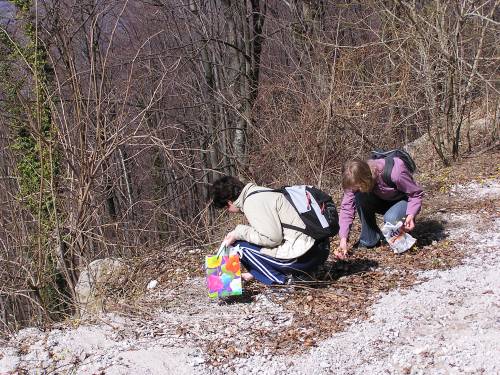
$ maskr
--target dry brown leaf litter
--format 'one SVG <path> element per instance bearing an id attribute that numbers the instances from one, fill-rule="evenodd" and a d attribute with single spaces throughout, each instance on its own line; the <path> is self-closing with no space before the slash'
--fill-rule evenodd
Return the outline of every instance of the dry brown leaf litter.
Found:
<path id="1" fill-rule="evenodd" d="M 335 261 L 332 256 L 316 279 L 317 283 L 270 288 L 254 283 L 246 285 L 244 297 L 225 303 L 210 302 L 206 296 L 205 286 L 199 277 L 204 277 L 202 268 L 204 252 L 199 249 L 189 249 L 179 246 L 177 251 L 156 252 L 137 260 L 134 271 L 124 289 L 128 290 L 126 298 L 108 304 L 108 308 L 130 316 L 139 316 L 144 319 L 143 330 L 136 330 L 135 335 L 174 335 L 179 342 L 188 342 L 202 348 L 213 366 L 229 363 L 232 359 L 258 353 L 265 355 L 298 353 L 315 345 L 335 332 L 341 331 L 354 320 L 367 318 L 367 309 L 382 292 L 387 292 L 395 288 L 405 288 L 414 284 L 417 271 L 454 267 L 460 263 L 462 255 L 455 245 L 445 237 L 446 222 L 438 219 L 438 214 L 467 211 L 480 214 L 487 218 L 498 216 L 497 202 L 487 198 L 480 201 L 471 201 L 449 193 L 449 187 L 453 183 L 463 183 L 475 180 L 480 182 L 499 177 L 500 167 L 494 162 L 499 159 L 500 153 L 496 151 L 491 154 L 471 158 L 452 168 L 423 171 L 417 177 L 427 191 L 423 212 L 419 217 L 415 235 L 418 239 L 416 247 L 410 251 L 400 255 L 394 255 L 386 245 L 376 249 L 355 251 L 348 261 Z M 151 330 L 158 309 L 171 314 L 184 314 L 188 319 L 166 322 L 160 330 Z M 153 278 L 160 282 L 161 290 L 144 296 L 145 285 Z M 358 235 L 359 226 L 354 226 L 353 239 Z M 332 251 L 338 243 L 337 239 L 332 242 Z"/>

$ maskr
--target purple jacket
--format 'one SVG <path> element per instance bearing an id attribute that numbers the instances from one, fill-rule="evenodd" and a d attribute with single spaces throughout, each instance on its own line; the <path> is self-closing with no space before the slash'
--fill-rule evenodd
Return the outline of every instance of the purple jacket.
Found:
<path id="1" fill-rule="evenodd" d="M 415 183 L 412 175 L 407 169 L 403 161 L 398 158 L 394 158 L 394 166 L 391 172 L 391 178 L 397 188 L 397 190 L 387 185 L 383 180 L 382 173 L 385 163 L 384 159 L 373 160 L 379 173 L 376 178 L 376 181 L 372 193 L 384 200 L 391 201 L 397 201 L 406 195 L 408 199 L 406 214 L 416 215 L 420 211 L 424 193 L 421 187 Z M 355 216 L 355 205 L 354 192 L 345 189 L 340 208 L 339 221 L 340 228 L 339 233 L 340 238 L 347 238 L 350 230 L 351 225 Z"/>

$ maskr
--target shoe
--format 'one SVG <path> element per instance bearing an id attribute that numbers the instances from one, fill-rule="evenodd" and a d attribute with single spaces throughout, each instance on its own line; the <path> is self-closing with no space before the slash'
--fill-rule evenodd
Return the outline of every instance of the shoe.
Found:
<path id="1" fill-rule="evenodd" d="M 315 279 L 313 275 L 306 273 L 299 273 L 301 274 L 288 275 L 286 280 L 285 283 L 286 285 L 290 285 L 304 283 L 310 283 L 315 281 Z"/>
<path id="2" fill-rule="evenodd" d="M 360 243 L 360 241 L 357 241 L 352 247 L 352 249 L 357 249 L 361 250 L 366 249 L 370 249 L 374 248 L 379 247 L 382 245 L 382 241 L 380 240 L 378 240 L 377 243 L 371 246 L 367 246 Z"/>

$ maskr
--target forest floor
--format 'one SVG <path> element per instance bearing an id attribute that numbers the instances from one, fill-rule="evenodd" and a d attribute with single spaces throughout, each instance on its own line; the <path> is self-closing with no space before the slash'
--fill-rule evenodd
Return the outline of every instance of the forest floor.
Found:
<path id="1" fill-rule="evenodd" d="M 140 273 L 146 282 L 156 278 L 158 286 L 132 298 L 115 298 L 108 304 L 107 313 L 84 321 L 72 319 L 44 330 L 33 328 L 24 329 L 0 344 L 0 374 L 225 374 L 238 373 L 273 374 L 349 374 L 500 373 L 500 255 L 500 164 L 500 152 L 492 151 L 467 158 L 450 168 L 426 168 L 417 177 L 426 190 L 425 204 L 413 235 L 418 239 L 416 248 L 401 255 L 394 254 L 385 246 L 375 250 L 356 251 L 348 261 L 335 261 L 332 256 L 314 284 L 269 288 L 253 283 L 246 285 L 244 296 L 222 301 L 209 301 L 201 269 L 204 255 L 200 249 L 189 252 L 191 268 L 156 255 L 144 260 Z"/>

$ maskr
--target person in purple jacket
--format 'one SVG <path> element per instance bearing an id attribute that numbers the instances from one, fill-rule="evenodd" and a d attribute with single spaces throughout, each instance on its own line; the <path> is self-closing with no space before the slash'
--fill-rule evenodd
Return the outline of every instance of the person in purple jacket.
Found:
<path id="1" fill-rule="evenodd" d="M 357 210 L 361 223 L 361 232 L 359 240 L 353 247 L 361 247 L 372 248 L 380 245 L 383 236 L 377 225 L 375 214 L 384 214 L 384 221 L 394 223 L 406 217 L 403 228 L 407 232 L 413 230 L 415 226 L 415 218 L 421 209 L 423 190 L 415 181 L 402 160 L 395 156 L 394 165 L 390 175 L 395 188 L 388 185 L 383 179 L 383 174 L 385 159 L 378 159 L 365 161 L 358 159 L 348 161 L 343 168 L 342 185 L 344 190 L 344 194 L 340 208 L 339 220 L 340 228 L 339 234 L 340 240 L 340 246 L 334 253 L 337 258 L 346 260 L 348 252 L 348 241 L 350 229 Z"/>

